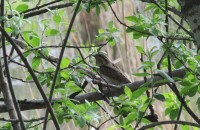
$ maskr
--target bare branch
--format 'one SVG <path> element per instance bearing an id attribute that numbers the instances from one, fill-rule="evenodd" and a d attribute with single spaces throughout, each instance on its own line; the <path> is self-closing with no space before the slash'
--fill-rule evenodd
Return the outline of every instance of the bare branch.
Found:
<path id="1" fill-rule="evenodd" d="M 90 102 L 92 102 L 100 100 L 104 100 L 104 96 L 101 93 L 97 92 L 92 92 L 90 93 L 78 95 L 74 98 L 73 99 L 72 101 L 77 104 L 81 104 L 85 103 L 86 100 Z M 19 103 L 21 110 L 41 109 L 46 108 L 46 106 L 43 100 L 33 100 L 29 101 L 25 100 L 20 100 Z M 105 91 L 106 96 L 110 97 L 114 96 L 118 96 L 122 94 L 123 94 L 124 90 L 124 86 L 125 84 L 119 86 L 118 87 L 114 85 L 109 85 L 105 83 L 101 82 L 98 80 L 99 81 L 95 81 L 95 83 L 102 84 L 106 86 L 113 88 L 108 91 Z M 143 80 L 139 81 L 133 82 L 129 84 L 126 84 L 132 91 L 136 91 L 139 87 L 145 83 L 145 81 Z M 172 71 L 172 78 L 180 78 L 180 79 L 184 77 L 186 73 L 185 69 L 182 69 L 178 70 Z M 7 111 L 5 107 L 5 105 L 0 105 L 0 113 L 5 112 Z M 153 81 L 159 81 L 163 80 L 163 78 L 159 76 L 154 76 Z M 156 87 L 167 84 L 168 83 L 158 83 L 153 86 L 154 87 Z M 57 101 L 62 100 L 59 98 L 55 98 L 57 99 L 52 99 L 51 104 L 52 104 Z"/>
<path id="2" fill-rule="evenodd" d="M 185 125 L 194 126 L 200 128 L 200 125 L 198 124 L 185 121 L 162 121 L 158 122 L 155 122 L 151 124 L 144 126 L 137 130 L 144 130 L 155 127 L 156 126 L 161 125 L 174 124 L 178 124 Z"/>

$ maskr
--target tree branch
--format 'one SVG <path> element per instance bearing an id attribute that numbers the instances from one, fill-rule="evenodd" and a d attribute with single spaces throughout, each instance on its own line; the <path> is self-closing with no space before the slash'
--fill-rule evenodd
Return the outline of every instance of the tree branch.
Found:
<path id="1" fill-rule="evenodd" d="M 73 99 L 72 101 L 77 104 L 81 104 L 85 103 L 86 100 L 90 102 L 92 102 L 100 100 L 104 100 L 104 96 L 101 93 L 97 92 L 92 92 L 90 93 L 78 95 L 74 98 Z M 21 110 L 41 109 L 46 108 L 45 102 L 42 100 L 29 100 L 31 101 L 23 100 L 19 100 L 19 103 Z M 118 86 L 113 85 L 109 85 L 100 81 L 94 80 L 94 83 L 99 84 L 103 84 L 103 85 L 111 87 L 111 89 L 106 91 L 105 90 L 105 95 L 109 97 L 118 96 L 122 94 L 123 94 L 124 90 L 124 84 L 117 87 Z M 127 84 L 125 85 L 128 86 L 132 91 L 136 91 L 139 87 L 145 83 L 145 81 L 143 80 L 139 81 L 138 81 Z M 184 77 L 186 73 L 185 69 L 182 69 L 178 70 L 172 71 L 172 78 L 180 78 L 180 79 L 184 78 Z M 163 78 L 159 76 L 154 76 L 153 80 L 155 83 L 155 81 L 159 82 L 159 81 L 163 80 Z M 0 104 L 0 113 L 6 112 L 7 111 L 5 107 L 6 106 L 2 104 L 1 106 Z M 162 82 L 163 83 L 158 83 L 153 86 L 154 87 L 156 87 L 167 84 L 169 82 L 164 83 Z M 52 104 L 57 101 L 61 100 L 61 98 L 55 98 L 57 99 L 52 99 L 51 104 Z M 147 81 L 149 80 L 148 78 Z M 178 81 L 177 79 L 176 81 Z"/>
<path id="2" fill-rule="evenodd" d="M 59 125 L 53 110 L 52 107 L 47 98 L 42 87 L 37 78 L 37 77 L 29 64 L 27 60 L 23 55 L 19 48 L 18 47 L 13 41 L 9 35 L 7 33 L 1 26 L 0 29 L 1 32 L 11 44 L 14 48 L 18 54 L 21 58 L 25 65 L 26 65 L 27 69 L 32 77 L 42 97 L 45 101 L 45 102 L 47 105 L 49 110 L 52 117 L 52 119 L 56 127 L 59 128 Z"/>
<path id="3" fill-rule="evenodd" d="M 155 122 L 151 124 L 144 126 L 137 130 L 144 130 L 152 128 L 159 125 L 174 124 L 188 125 L 193 126 L 200 128 L 200 125 L 195 123 L 188 122 L 184 121 L 162 121 L 158 122 Z"/>
<path id="4" fill-rule="evenodd" d="M 35 11 L 25 14 L 24 13 L 24 17 L 25 19 L 31 17 L 38 15 L 40 15 L 49 11 L 48 8 L 49 9 L 52 10 L 59 9 L 71 6 L 74 4 L 72 3 L 66 3 L 64 4 L 56 5 L 48 7 L 47 6 L 48 9 L 43 9 Z"/>

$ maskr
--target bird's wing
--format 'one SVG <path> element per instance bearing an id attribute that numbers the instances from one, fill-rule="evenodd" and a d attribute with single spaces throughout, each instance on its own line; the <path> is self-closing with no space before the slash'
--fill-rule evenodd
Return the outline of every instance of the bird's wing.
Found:
<path id="1" fill-rule="evenodd" d="M 102 65 L 99 69 L 100 73 L 108 77 L 117 81 L 122 84 L 129 83 L 130 83 L 130 80 L 123 75 L 123 74 L 119 69 L 119 68 L 114 65 L 112 66 L 114 67 L 108 67 L 104 65 Z"/>

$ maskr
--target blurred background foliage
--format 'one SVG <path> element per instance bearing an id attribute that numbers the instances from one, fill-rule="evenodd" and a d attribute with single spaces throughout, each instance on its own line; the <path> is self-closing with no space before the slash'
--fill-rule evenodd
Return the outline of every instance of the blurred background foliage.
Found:
<path id="1" fill-rule="evenodd" d="M 143 79 L 144 76 L 149 76 L 156 71 L 156 66 L 166 48 L 157 38 L 159 35 L 181 37 L 181 36 L 190 37 L 182 31 L 176 32 L 177 25 L 169 20 L 169 33 L 165 32 L 165 14 L 157 7 L 153 4 L 147 4 L 137 0 L 110 0 L 113 8 L 120 21 L 140 31 L 153 34 L 153 36 L 132 31 L 121 24 L 117 20 L 112 11 L 106 2 L 101 0 L 91 1 L 87 0 L 82 3 L 76 18 L 68 41 L 67 46 L 94 46 L 108 43 L 100 49 L 106 52 L 108 56 L 124 73 L 132 82 Z M 60 52 L 62 42 L 66 34 L 77 0 L 71 0 L 56 2 L 54 5 L 69 3 L 74 3 L 66 8 L 51 10 L 49 7 L 47 13 L 42 14 L 27 18 L 24 17 L 31 12 L 25 12 L 29 9 L 51 2 L 50 0 L 7 0 L 5 8 L 5 28 L 8 33 L 15 37 L 25 41 L 28 47 L 21 49 L 31 65 L 36 72 L 37 76 L 47 95 L 48 95 L 52 81 L 55 68 L 55 63 L 47 61 L 44 57 L 52 56 L 58 59 Z M 72 103 L 67 96 L 80 90 L 80 86 L 85 75 L 79 70 L 72 68 L 61 70 L 58 76 L 54 96 L 63 98 L 62 103 L 54 103 L 54 109 L 59 121 L 62 125 L 61 129 L 85 129 L 92 128 L 88 122 L 97 126 L 110 118 L 97 104 L 86 102 L 85 104 L 79 105 Z M 146 89 L 135 92 L 129 92 L 128 87 L 125 91 L 125 96 L 116 97 L 115 102 L 120 104 L 119 106 L 120 110 L 115 107 L 108 106 L 103 100 L 98 102 L 113 116 L 120 114 L 125 111 L 131 113 L 124 119 L 119 119 L 120 125 L 116 126 L 113 120 L 107 122 L 99 129 L 115 129 L 121 126 L 127 130 L 132 128 L 131 123 L 138 119 L 140 115 L 140 111 L 144 111 L 148 103 L 148 98 L 144 93 Z M 17 98 L 22 100 L 41 99 L 41 97 L 27 70 L 19 64 L 15 64 L 15 62 L 22 62 L 15 52 L 12 53 L 10 62 L 9 66 L 11 70 L 13 85 Z M 160 87 L 153 103 L 154 109 L 160 120 L 176 119 L 180 105 L 181 105 L 175 96 L 168 87 Z M 91 69 L 87 64 L 95 66 L 94 58 L 90 57 L 84 60 L 88 63 L 83 62 L 79 51 L 75 48 L 66 47 L 64 57 L 61 63 L 61 69 L 68 67 L 72 64 L 86 68 Z M 172 49 L 183 61 L 188 63 L 191 70 L 197 66 L 199 57 L 193 60 L 194 51 L 190 44 L 183 44 L 183 41 L 177 41 L 172 45 Z M 182 81 L 181 95 L 190 95 L 194 100 L 187 99 L 191 107 L 198 116 L 199 112 L 196 103 L 198 96 L 194 96 L 199 90 L 198 83 L 195 88 L 196 80 L 188 73 L 188 78 Z M 38 118 L 44 116 L 46 110 L 31 110 L 22 112 L 24 119 Z M 99 47 L 80 48 L 82 56 L 86 57 L 97 51 Z M 184 66 L 172 55 L 173 61 L 173 70 Z M 169 6 L 180 10 L 180 7 L 176 1 L 172 0 L 168 0 Z M 161 70 L 168 70 L 167 57 L 162 60 Z M 181 116 L 181 120 L 192 121 L 191 117 L 185 112 Z M 166 125 L 160 129 L 173 129 L 173 125 Z M 2 128 L 9 129 L 9 125 L 5 123 L 1 123 Z M 89 92 L 94 91 L 89 84 L 85 91 Z M 146 65 L 147 73 L 142 73 L 142 68 Z M 164 7 L 164 0 L 158 0 L 159 4 Z M 7 43 L 9 53 L 12 49 L 11 44 Z M 39 125 L 31 129 L 42 129 L 42 125 Z M 27 127 L 33 126 L 35 123 L 27 123 Z M 181 129 L 191 129 L 186 126 L 182 126 Z M 53 129 L 52 125 L 48 125 L 47 129 Z M 172 14 L 175 19 L 180 20 L 177 16 Z M 8 116 L 5 112 L 0 117 Z M 186 88 L 189 83 L 191 91 Z M 146 120 L 141 121 L 145 124 L 149 122 Z M 141 54 L 143 57 L 143 63 L 141 60 Z M 183 24 L 188 28 L 187 23 Z"/>

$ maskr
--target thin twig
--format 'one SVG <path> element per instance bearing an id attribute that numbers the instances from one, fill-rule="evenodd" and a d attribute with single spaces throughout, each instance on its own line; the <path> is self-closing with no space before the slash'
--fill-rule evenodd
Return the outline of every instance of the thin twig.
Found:
<path id="1" fill-rule="evenodd" d="M 26 66 L 35 83 L 42 97 L 45 101 L 48 108 L 52 117 L 52 119 L 56 128 L 59 129 L 59 125 L 54 113 L 50 103 L 47 98 L 43 90 L 43 89 L 38 80 L 37 77 L 29 64 L 27 60 L 23 55 L 19 48 L 18 47 L 13 41 L 9 35 L 7 33 L 1 26 L 0 28 L 0 32 L 1 31 L 3 36 L 4 34 L 6 38 L 11 44 L 19 55 Z"/>
<path id="2" fill-rule="evenodd" d="M 69 36 L 71 32 L 72 27 L 77 14 L 79 8 L 82 0 L 79 0 L 74 11 L 74 13 L 70 22 L 66 35 L 62 44 L 62 46 L 60 54 L 57 65 L 54 76 L 50 92 L 49 97 L 49 101 L 51 102 L 53 95 L 54 90 L 56 81 L 57 80 L 57 76 L 60 69 L 60 66 L 62 59 L 65 49 L 65 47 L 67 43 Z M 48 112 L 49 110 L 47 109 L 45 117 L 45 121 L 44 123 L 43 130 L 46 130 L 47 120 L 48 116 Z"/>
<path id="3" fill-rule="evenodd" d="M 198 124 L 185 121 L 162 121 L 158 122 L 155 122 L 148 125 L 142 127 L 137 130 L 146 130 L 160 125 L 175 124 L 188 125 L 200 128 L 200 125 Z"/>
<path id="4" fill-rule="evenodd" d="M 7 77 L 7 78 L 9 89 L 12 99 L 13 105 L 14 103 L 15 110 L 17 114 L 21 127 L 22 130 L 25 130 L 26 129 L 25 126 L 21 113 L 16 97 L 14 91 L 10 74 L 10 71 L 8 66 L 6 47 L 5 39 L 5 35 L 2 31 L 2 43 L 3 53 L 5 68 L 6 73 Z M 1 15 L 3 18 L 4 14 L 4 0 L 1 0 Z M 4 28 L 4 23 L 2 20 L 1 24 L 1 28 Z M 19 124 L 17 123 L 18 124 L 12 124 L 14 125 L 12 126 L 16 126 Z M 3 71 L 2 69 L 1 67 L 1 71 Z M 18 129 L 20 129 L 20 127 L 18 128 L 16 127 Z M 7 98 L 6 96 L 5 98 Z M 16 128 L 14 127 L 14 129 Z"/>

